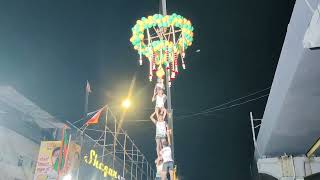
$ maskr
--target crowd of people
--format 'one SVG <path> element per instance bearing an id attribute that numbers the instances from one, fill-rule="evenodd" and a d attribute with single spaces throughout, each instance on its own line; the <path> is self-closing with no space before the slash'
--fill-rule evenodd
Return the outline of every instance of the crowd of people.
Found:
<path id="1" fill-rule="evenodd" d="M 165 88 L 163 80 L 159 79 L 154 89 L 154 93 L 152 98 L 152 102 L 155 102 L 155 111 L 151 114 L 150 118 L 156 127 L 156 136 L 155 134 L 156 146 L 157 157 L 155 162 L 157 169 L 156 180 L 166 180 L 168 172 L 169 172 L 171 180 L 173 180 L 174 174 L 174 161 L 172 157 L 171 142 L 171 130 L 169 129 L 167 121 L 166 122 L 167 111 L 165 107 L 165 103 L 167 98 L 164 92 Z"/>

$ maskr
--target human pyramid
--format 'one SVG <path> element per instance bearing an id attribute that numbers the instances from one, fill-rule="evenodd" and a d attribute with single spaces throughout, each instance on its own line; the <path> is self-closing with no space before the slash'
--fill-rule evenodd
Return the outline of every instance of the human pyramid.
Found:
<path id="1" fill-rule="evenodd" d="M 154 93 L 152 98 L 152 102 L 156 101 L 155 102 L 155 112 L 151 114 L 150 118 L 156 127 L 156 137 L 155 135 L 156 145 L 157 157 L 155 162 L 157 169 L 156 180 L 166 180 L 167 173 L 169 172 L 171 180 L 175 179 L 174 178 L 174 162 L 172 157 L 171 144 L 171 138 L 170 140 L 171 131 L 168 127 L 168 123 L 164 120 L 167 114 L 167 111 L 165 107 L 165 103 L 167 98 L 164 93 L 165 87 L 162 79 L 158 79 L 158 81 L 154 89 Z"/>

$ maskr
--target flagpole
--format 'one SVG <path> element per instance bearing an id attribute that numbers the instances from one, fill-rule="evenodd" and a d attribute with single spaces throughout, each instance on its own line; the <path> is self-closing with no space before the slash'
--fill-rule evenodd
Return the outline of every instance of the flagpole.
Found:
<path id="1" fill-rule="evenodd" d="M 89 82 L 87 80 L 85 91 L 85 97 L 84 112 L 84 117 L 86 117 L 88 112 L 88 102 L 89 92 L 91 91 L 90 88 Z"/>
<path id="2" fill-rule="evenodd" d="M 104 163 L 105 150 L 106 144 L 107 130 L 108 115 L 108 107 L 106 107 L 105 121 L 104 134 L 104 141 L 103 146 L 102 159 L 102 163 Z"/>
<path id="3" fill-rule="evenodd" d="M 86 82 L 85 92 L 85 96 L 84 111 L 83 118 L 85 119 L 87 116 L 88 110 L 89 94 L 91 91 L 91 90 L 88 80 Z M 81 156 L 82 154 L 82 150 L 83 142 L 84 136 L 83 138 L 84 131 L 86 127 L 81 131 L 81 127 L 80 130 L 80 157 L 83 157 Z M 79 179 L 80 165 L 77 171 L 77 175 L 76 176 L 77 180 Z"/>

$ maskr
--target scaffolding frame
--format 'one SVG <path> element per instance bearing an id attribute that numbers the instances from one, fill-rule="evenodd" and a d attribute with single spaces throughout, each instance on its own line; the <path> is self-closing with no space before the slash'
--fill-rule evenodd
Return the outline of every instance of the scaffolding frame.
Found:
<path id="1" fill-rule="evenodd" d="M 261 125 L 262 119 L 257 119 L 253 118 L 253 114 L 254 113 L 250 112 L 250 119 L 251 125 L 252 135 L 254 146 L 258 156 L 259 156 L 260 158 L 261 154 L 258 147 L 257 140 L 257 134 L 259 133 L 256 133 L 256 129 L 260 127 Z M 257 122 L 260 124 L 255 125 L 254 121 L 255 122 Z"/>
<path id="2" fill-rule="evenodd" d="M 67 122 L 70 126 L 77 130 L 77 132 L 80 136 L 80 146 L 83 147 L 83 138 L 84 136 L 90 139 L 94 143 L 93 147 L 98 146 L 102 147 L 102 155 L 97 158 L 102 161 L 101 162 L 105 163 L 105 157 L 112 155 L 112 165 L 113 169 L 116 161 L 122 163 L 122 171 L 119 170 L 119 174 L 124 178 L 132 180 L 151 180 L 155 178 L 156 171 L 154 170 L 153 165 L 155 163 L 149 163 L 146 157 L 140 150 L 133 140 L 127 133 L 126 131 L 116 126 L 119 121 L 108 105 L 106 105 L 105 121 L 103 130 L 99 129 L 98 130 L 99 126 L 94 125 L 88 129 L 86 124 L 79 128 L 74 125 L 76 123 Z M 90 131 L 101 134 L 98 139 L 91 135 L 89 135 Z M 126 172 L 130 174 L 129 176 L 130 177 L 126 176 Z M 103 179 L 102 174 L 99 179 Z M 117 127 L 120 130 L 117 132 Z M 80 154 L 83 154 L 82 149 Z"/>

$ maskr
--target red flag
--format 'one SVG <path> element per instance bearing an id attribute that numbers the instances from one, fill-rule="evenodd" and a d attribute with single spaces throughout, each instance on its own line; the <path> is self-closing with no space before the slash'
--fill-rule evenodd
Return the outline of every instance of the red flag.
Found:
<path id="1" fill-rule="evenodd" d="M 102 108 L 92 116 L 86 123 L 86 125 L 95 124 L 97 124 L 99 122 L 99 118 L 104 108 Z"/>
<path id="2" fill-rule="evenodd" d="M 89 82 L 87 80 L 86 88 L 86 92 L 91 93 L 92 92 L 91 89 Z"/>

